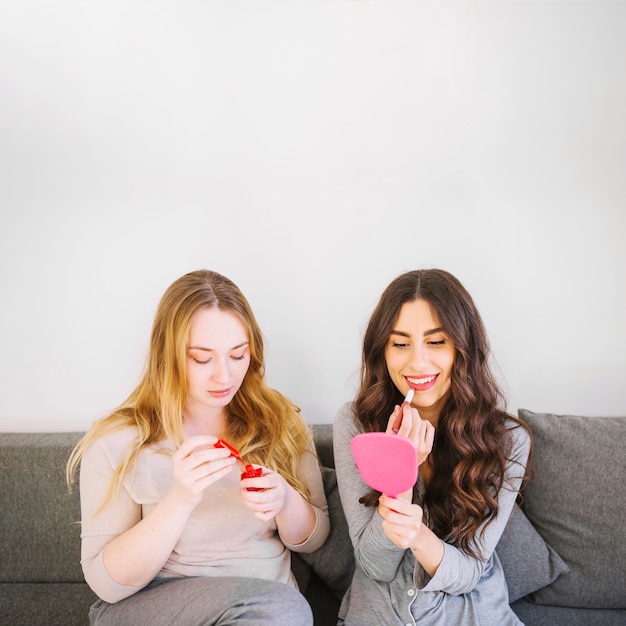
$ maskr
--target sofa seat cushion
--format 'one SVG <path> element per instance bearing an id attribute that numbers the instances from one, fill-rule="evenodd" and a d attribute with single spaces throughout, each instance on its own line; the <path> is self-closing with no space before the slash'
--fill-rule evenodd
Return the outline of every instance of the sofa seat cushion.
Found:
<path id="1" fill-rule="evenodd" d="M 534 604 L 526 599 L 521 599 L 512 604 L 512 608 L 522 622 L 528 626 L 624 626 L 626 622 L 626 611 L 615 609 L 591 609 L 551 606 Z"/>
<path id="2" fill-rule="evenodd" d="M 72 626 L 86 626 L 89 622 L 89 608 L 98 599 L 85 582 L 81 583 L 0 583 L 0 624 L 9 626 L 33 626 L 38 624 Z"/>
<path id="3" fill-rule="evenodd" d="M 570 607 L 612 609 L 626 609 L 626 525 L 624 521 L 626 462 L 624 443 L 626 439 L 626 417 L 586 417 L 535 413 L 521 408 L 518 415 L 532 428 L 534 443 L 533 459 L 536 478 L 526 488 L 523 509 L 535 528 L 571 568 L 550 584 L 532 594 L 528 599 L 538 604 Z"/>

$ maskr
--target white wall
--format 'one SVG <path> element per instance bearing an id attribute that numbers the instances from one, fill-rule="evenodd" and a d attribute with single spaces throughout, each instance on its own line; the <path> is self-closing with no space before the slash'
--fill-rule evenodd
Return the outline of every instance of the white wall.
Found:
<path id="1" fill-rule="evenodd" d="M 394 276 L 408 269 L 439 266 L 456 274 L 471 291 L 485 319 L 510 408 L 581 414 L 625 414 L 626 344 L 626 172 L 626 2 L 481 2 L 458 4 L 379 1 L 67 2 L 0 1 L 0 431 L 80 431 L 125 397 L 139 379 L 155 307 L 166 286 L 185 272 L 205 266 L 229 275 L 247 294 L 267 338 L 269 382 L 300 404 L 309 422 L 331 422 L 339 405 L 351 397 L 357 380 L 362 330 L 381 291 Z"/>

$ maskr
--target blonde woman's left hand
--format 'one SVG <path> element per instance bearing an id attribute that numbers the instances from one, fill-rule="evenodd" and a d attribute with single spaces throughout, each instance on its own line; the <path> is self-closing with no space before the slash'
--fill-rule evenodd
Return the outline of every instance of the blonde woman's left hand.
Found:
<path id="1" fill-rule="evenodd" d="M 253 511 L 255 517 L 262 521 L 266 521 L 273 518 L 282 511 L 285 506 L 288 494 L 288 484 L 281 475 L 266 468 L 263 468 L 263 475 L 259 477 L 249 478 L 242 479 L 240 493 L 243 500 L 247 507 Z"/>

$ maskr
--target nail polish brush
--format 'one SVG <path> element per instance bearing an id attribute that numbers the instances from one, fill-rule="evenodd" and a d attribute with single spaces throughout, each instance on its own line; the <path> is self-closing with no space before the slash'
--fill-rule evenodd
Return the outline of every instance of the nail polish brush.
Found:
<path id="1" fill-rule="evenodd" d="M 247 463 L 240 457 L 238 449 L 220 437 L 214 445 L 214 447 L 225 448 L 230 451 L 230 456 L 232 456 L 244 465 L 241 475 L 241 479 L 263 476 L 263 471 L 262 467 L 254 468 L 251 464 Z M 261 488 L 249 487 L 247 491 L 257 491 L 262 490 Z"/>

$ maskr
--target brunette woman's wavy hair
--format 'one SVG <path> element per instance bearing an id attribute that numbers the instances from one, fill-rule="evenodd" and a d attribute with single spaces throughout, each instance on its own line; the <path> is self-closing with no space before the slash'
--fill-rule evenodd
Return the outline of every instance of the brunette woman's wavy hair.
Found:
<path id="1" fill-rule="evenodd" d="M 248 301 L 232 281 L 216 272 L 199 269 L 182 276 L 167 289 L 158 306 L 153 325 L 145 371 L 139 384 L 124 402 L 110 414 L 96 422 L 76 446 L 68 462 L 66 474 L 70 487 L 84 452 L 92 442 L 102 435 L 130 426 L 137 427 L 137 437 L 120 466 L 115 471 L 104 502 L 119 490 L 123 480 L 144 448 L 162 440 L 169 440 L 175 449 L 183 442 L 183 408 L 187 393 L 186 363 L 189 332 L 194 316 L 199 310 L 214 308 L 236 315 L 249 333 L 250 364 L 241 386 L 227 408 L 227 438 L 248 462 L 260 464 L 280 473 L 303 496 L 308 497 L 306 486 L 298 477 L 297 468 L 301 455 L 312 449 L 312 433 L 299 415 L 300 409 L 284 396 L 265 383 L 263 338 Z"/>
<path id="2" fill-rule="evenodd" d="M 438 324 L 453 343 L 455 350 L 450 392 L 439 416 L 431 458 L 434 470 L 423 500 L 433 531 L 440 537 L 477 558 L 482 558 L 472 547 L 472 540 L 483 522 L 489 523 L 498 512 L 497 494 L 504 484 L 505 466 L 511 454 L 512 440 L 509 431 L 512 422 L 530 431 L 522 421 L 506 413 L 504 409 L 504 398 L 490 369 L 488 340 L 482 320 L 469 293 L 455 276 L 441 269 L 427 269 L 407 272 L 394 279 L 384 291 L 370 319 L 364 336 L 360 387 L 355 403 L 355 411 L 364 431 L 385 431 L 394 406 L 403 402 L 403 397 L 390 378 L 384 353 L 403 304 L 421 299 L 428 303 Z M 379 494 L 372 492 L 360 500 L 367 505 L 376 505 Z M 528 479 L 531 470 L 529 463 L 523 478 Z"/>

